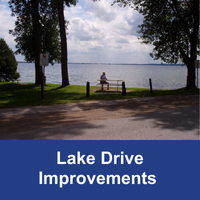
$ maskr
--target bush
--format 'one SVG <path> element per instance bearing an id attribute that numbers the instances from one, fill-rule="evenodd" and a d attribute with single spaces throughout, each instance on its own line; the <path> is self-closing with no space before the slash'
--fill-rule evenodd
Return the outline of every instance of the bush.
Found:
<path id="1" fill-rule="evenodd" d="M 0 82 L 3 81 L 9 81 L 18 79 L 20 76 L 18 72 L 16 72 L 17 70 L 17 66 L 18 64 L 16 60 L 13 52 L 12 49 L 9 48 L 4 39 L 0 38 Z"/>

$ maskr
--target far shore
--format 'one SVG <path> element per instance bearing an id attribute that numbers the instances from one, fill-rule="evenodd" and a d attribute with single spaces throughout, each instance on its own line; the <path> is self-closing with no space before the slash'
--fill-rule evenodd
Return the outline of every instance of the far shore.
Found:
<path id="1" fill-rule="evenodd" d="M 94 65 L 158 65 L 173 66 L 171 65 L 176 66 L 187 66 L 184 64 L 175 64 L 159 63 L 143 63 L 145 64 L 139 63 L 86 63 L 82 62 L 84 63 L 69 62 L 67 63 L 70 64 L 84 64 L 91 65 L 89 64 Z M 16 62 L 19 63 L 34 63 L 34 62 L 18 61 Z M 59 63 L 53 63 L 56 64 L 61 64 Z M 50 63 L 49 65 L 51 65 Z"/>

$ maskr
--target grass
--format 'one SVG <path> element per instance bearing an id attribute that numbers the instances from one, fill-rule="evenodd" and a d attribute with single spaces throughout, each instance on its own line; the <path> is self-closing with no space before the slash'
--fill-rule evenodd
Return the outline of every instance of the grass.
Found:
<path id="1" fill-rule="evenodd" d="M 44 99 L 41 99 L 41 86 L 33 84 L 34 83 L 28 84 L 24 84 L 10 83 L 4 82 L 0 84 L 0 108 L 17 107 L 24 106 L 47 105 L 64 103 L 81 102 L 83 101 L 100 100 L 119 99 L 128 98 L 145 97 L 150 96 L 167 95 L 171 95 L 185 93 L 194 93 L 198 94 L 200 89 L 196 89 L 188 91 L 184 89 L 153 89 L 153 94 L 150 93 L 150 89 L 146 88 L 126 88 L 130 91 L 125 95 L 123 95 L 118 92 L 106 93 L 98 92 L 94 92 L 93 90 L 101 87 L 93 86 L 90 87 L 90 97 L 86 97 L 86 86 L 78 86 L 72 85 L 65 87 L 60 87 L 60 85 L 52 84 L 47 84 L 45 87 Z"/>

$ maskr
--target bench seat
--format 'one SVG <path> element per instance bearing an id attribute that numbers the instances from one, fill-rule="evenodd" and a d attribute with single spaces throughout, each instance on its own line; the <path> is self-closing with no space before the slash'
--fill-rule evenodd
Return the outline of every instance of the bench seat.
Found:
<path id="1" fill-rule="evenodd" d="M 110 86 L 116 86 L 117 88 L 117 92 L 118 90 L 119 85 L 121 88 L 122 86 L 122 84 L 123 80 L 113 80 L 107 79 L 106 81 L 107 83 L 100 83 L 102 82 L 97 83 L 97 85 L 101 85 L 103 89 L 103 85 L 108 85 L 108 84 L 109 82 L 109 87 Z M 104 81 L 104 78 L 103 80 L 101 79 L 96 80 L 99 81 Z"/>
<path id="2" fill-rule="evenodd" d="M 122 84 L 113 83 L 109 83 L 109 86 L 122 86 Z M 97 85 L 107 85 L 107 83 L 97 83 Z"/>

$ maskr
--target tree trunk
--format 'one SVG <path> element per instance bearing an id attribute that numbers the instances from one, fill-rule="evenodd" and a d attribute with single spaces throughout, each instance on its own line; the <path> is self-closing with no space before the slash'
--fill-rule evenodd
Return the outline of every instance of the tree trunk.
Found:
<path id="1" fill-rule="evenodd" d="M 41 48 L 40 39 L 40 28 L 39 19 L 39 15 L 38 6 L 39 8 L 38 0 L 31 0 L 32 6 L 32 13 L 33 31 L 33 36 L 34 42 L 33 40 L 33 45 L 35 60 L 35 84 L 41 84 L 42 70 L 42 66 L 41 68 L 39 61 L 40 63 L 40 52 Z"/>
<path id="2" fill-rule="evenodd" d="M 59 20 L 60 31 L 61 41 L 61 63 L 62 81 L 62 86 L 64 87 L 69 85 L 68 71 L 68 67 L 67 50 L 67 40 L 65 27 L 64 12 L 63 0 L 57 0 L 57 5 Z"/>
<path id="3" fill-rule="evenodd" d="M 195 88 L 196 87 L 195 84 L 195 61 L 194 63 L 192 59 L 191 58 L 191 62 L 187 64 L 188 77 L 187 82 L 187 87 L 190 88 Z"/>
<path id="4" fill-rule="evenodd" d="M 189 88 L 193 88 L 197 87 L 195 85 L 195 61 L 197 58 L 197 49 L 199 25 L 199 13 L 198 15 L 199 10 L 199 6 L 197 1 L 195 0 L 193 2 L 193 14 L 194 18 L 193 33 L 191 37 L 191 52 L 189 62 L 187 63 L 188 71 L 188 86 Z"/>
<path id="5" fill-rule="evenodd" d="M 199 9 L 198 2 L 195 0 L 193 2 L 193 14 L 194 20 L 193 29 L 193 33 L 191 34 L 190 43 L 191 41 L 190 52 L 190 57 L 187 56 L 185 52 L 181 48 L 181 53 L 183 60 L 187 67 L 188 74 L 187 75 L 187 87 L 190 88 L 194 88 L 196 87 L 195 82 L 195 61 L 197 58 L 197 50 L 199 26 L 199 20 L 198 7 Z"/>
<path id="6" fill-rule="evenodd" d="M 195 88 L 195 63 L 194 58 L 189 57 L 191 58 L 189 58 L 181 48 L 180 52 L 181 52 L 182 59 L 183 57 L 183 62 L 186 64 L 187 68 L 187 78 L 186 76 L 187 83 L 186 87 L 191 88 Z"/>

